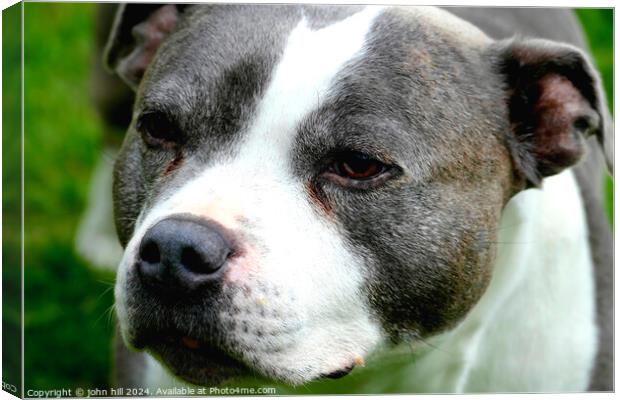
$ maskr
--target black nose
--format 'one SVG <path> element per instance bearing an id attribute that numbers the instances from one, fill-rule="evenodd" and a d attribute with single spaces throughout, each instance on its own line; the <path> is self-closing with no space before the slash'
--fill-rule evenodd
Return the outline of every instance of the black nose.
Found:
<path id="1" fill-rule="evenodd" d="M 207 283 L 216 281 L 220 274 L 216 273 L 221 270 L 232 251 L 231 246 L 218 227 L 210 222 L 186 217 L 171 217 L 160 221 L 147 230 L 140 245 L 137 266 L 138 273 L 143 283 L 153 289 L 167 291 L 190 291 L 198 288 Z"/>

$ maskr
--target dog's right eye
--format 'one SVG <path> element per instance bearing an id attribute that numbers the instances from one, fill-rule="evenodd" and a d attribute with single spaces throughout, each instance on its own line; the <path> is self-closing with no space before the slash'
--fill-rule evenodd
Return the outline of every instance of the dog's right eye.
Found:
<path id="1" fill-rule="evenodd" d="M 179 139 L 179 130 L 177 126 L 165 113 L 159 112 L 146 112 L 139 117 L 136 125 L 136 129 L 141 135 L 145 143 L 151 147 L 171 147 L 178 143 Z"/>

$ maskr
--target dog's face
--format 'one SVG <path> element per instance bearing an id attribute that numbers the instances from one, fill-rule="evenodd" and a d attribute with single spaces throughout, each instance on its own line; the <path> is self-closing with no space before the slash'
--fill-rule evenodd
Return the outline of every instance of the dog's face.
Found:
<path id="1" fill-rule="evenodd" d="M 448 329 L 458 322 L 480 298 L 491 276 L 498 223 L 502 208 L 513 193 L 575 162 L 582 151 L 581 131 L 601 131 L 597 91 L 578 87 L 574 77 L 592 76 L 590 88 L 598 84 L 582 55 L 572 47 L 493 42 L 475 28 L 442 11 L 424 9 L 387 9 L 372 7 L 224 6 L 189 7 L 132 5 L 120 11 L 107 59 L 137 91 L 134 118 L 116 165 L 114 195 L 118 232 L 125 249 L 116 284 L 117 312 L 125 339 L 132 347 L 148 349 L 176 375 L 193 383 L 212 384 L 252 371 L 293 384 L 347 373 L 383 341 L 417 340 Z M 567 60 L 579 75 L 566 75 L 548 60 Z M 526 65 L 536 70 L 531 82 L 515 79 Z M 557 92 L 569 95 L 570 101 L 557 102 Z"/>

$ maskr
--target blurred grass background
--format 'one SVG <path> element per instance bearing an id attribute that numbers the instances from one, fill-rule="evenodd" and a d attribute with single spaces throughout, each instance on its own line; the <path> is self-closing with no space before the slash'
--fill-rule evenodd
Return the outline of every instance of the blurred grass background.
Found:
<path id="1" fill-rule="evenodd" d="M 21 217 L 20 206 L 21 201 L 20 186 L 20 148 L 21 100 L 20 96 L 21 80 L 21 72 L 20 68 L 21 52 L 20 41 L 11 38 L 20 37 L 21 26 L 19 22 L 21 13 L 21 6 L 17 5 L 3 11 L 2 37 L 12 39 L 3 41 L 2 69 L 3 73 L 2 94 L 2 141 L 3 151 L 2 164 L 3 168 L 2 181 L 3 192 L 2 201 L 2 231 L 3 235 L 2 248 L 2 355 L 3 366 L 2 380 L 8 384 L 13 394 L 21 394 L 21 331 L 20 327 L 21 315 L 21 275 L 19 250 L 20 246 Z"/>
<path id="2" fill-rule="evenodd" d="M 90 103 L 88 78 L 92 63 L 96 61 L 93 53 L 94 5 L 82 3 L 25 3 L 25 238 L 25 375 L 26 389 L 87 388 L 108 388 L 111 367 L 111 340 L 113 327 L 107 311 L 113 303 L 113 274 L 94 270 L 76 255 L 73 248 L 74 233 L 85 204 L 90 175 L 102 145 L 102 124 Z M 610 105 L 612 101 L 613 43 L 613 11 L 609 9 L 584 9 L 577 12 L 584 25 L 596 63 L 602 74 Z M 4 264 L 4 278 L 19 266 L 19 236 L 4 234 L 3 253 L 16 255 Z M 9 209 L 19 210 L 19 194 L 5 189 L 3 203 Z M 5 38 L 4 45 L 19 50 L 18 38 Z M 18 315 L 4 314 L 7 325 L 19 323 Z M 19 170 L 5 169 L 3 174 L 18 179 Z M 608 181 L 608 201 L 612 195 L 612 184 Z M 5 144 L 4 152 L 18 150 Z M 4 72 L 10 77 L 20 70 Z M 19 218 L 5 213 L 4 218 Z"/>
<path id="3" fill-rule="evenodd" d="M 113 275 L 93 270 L 75 254 L 73 247 L 74 233 L 85 202 L 89 179 L 101 145 L 102 125 L 91 105 L 89 97 L 89 72 L 93 61 L 94 4 L 25 3 L 24 27 L 25 31 L 24 51 L 25 101 L 24 184 L 25 198 L 25 361 L 25 389 L 41 389 L 87 387 L 107 388 L 110 369 L 112 327 L 105 313 L 113 302 L 112 288 Z"/>

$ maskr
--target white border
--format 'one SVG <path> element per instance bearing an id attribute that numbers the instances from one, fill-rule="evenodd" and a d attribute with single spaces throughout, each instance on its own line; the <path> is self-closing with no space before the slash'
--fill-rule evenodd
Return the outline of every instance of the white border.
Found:
<path id="1" fill-rule="evenodd" d="M 454 0 L 441 2 L 437 1 L 417 1 L 397 2 L 385 0 L 376 0 L 371 3 L 380 4 L 439 5 L 470 6 L 530 7 L 565 7 L 576 8 L 580 7 L 589 8 L 613 8 L 615 5 L 613 1 L 605 0 L 569 0 L 565 1 L 551 0 L 539 0 L 507 1 L 501 3 L 497 0 L 493 1 L 469 0 L 462 1 Z M 589 398 L 611 398 L 614 394 L 592 393 L 577 393 L 578 394 L 547 395 L 531 394 L 528 398 L 536 398 L 543 396 L 550 398 L 560 397 L 571 399 L 581 399 L 585 396 Z M 618 116 L 619 107 L 616 94 L 618 93 L 618 63 L 616 58 L 615 45 L 619 39 L 618 30 L 614 30 L 614 115 Z M 23 117 L 23 92 L 24 88 L 23 75 L 23 11 L 22 14 L 22 96 L 21 100 L 22 148 L 21 166 L 22 170 L 22 189 L 23 187 Z M 327 0 L 316 0 L 308 2 L 319 4 L 352 4 L 367 3 L 362 1 L 348 0 L 331 1 Z M 22 192 L 22 233 L 22 316 L 22 347 L 23 343 L 23 262 L 24 258 L 23 247 L 23 205 L 24 197 Z M 449 395 L 415 395 L 415 399 L 446 399 Z M 0 0 L 0 8 L 3 10 L 17 3 L 13 0 Z M 236 0 L 214 0 L 213 3 L 247 3 L 250 1 Z M 253 0 L 257 3 L 289 3 L 292 1 L 272 0 Z M 521 394 L 500 394 L 501 398 L 512 399 L 521 398 Z M 16 398 L 5 392 L 0 390 L 0 400 Z M 619 201 L 614 189 L 614 210 L 618 209 Z M 614 140 L 614 164 L 618 158 L 616 155 L 619 146 Z M 614 275 L 615 288 L 619 287 L 618 273 Z M 618 26 L 618 16 L 614 11 L 614 27 Z M 303 396 L 308 399 L 319 399 L 326 396 Z M 352 399 L 360 396 L 337 396 L 342 399 Z M 614 226 L 617 226 L 618 213 L 614 213 Z M 618 341 L 618 330 L 614 331 L 614 342 Z M 398 395 L 399 398 L 413 398 L 413 395 Z M 614 259 L 615 261 L 616 239 L 614 228 Z M 618 369 L 615 368 L 615 382 L 618 382 Z M 264 399 L 264 397 L 243 397 L 247 399 Z M 167 3 L 160 0 L 152 0 L 151 3 Z M 0 40 L 2 29 L 2 22 L 0 17 Z M 1 82 L 1 53 L 0 55 L 0 86 Z M 469 398 L 482 395 L 463 395 Z M 614 295 L 614 310 L 616 310 L 616 299 Z M 614 123 L 614 127 L 618 126 L 617 119 Z M 0 152 L 0 171 L 2 157 Z M 22 365 L 22 383 L 23 381 L 23 363 Z M 104 0 L 103 2 L 116 2 L 114 1 Z M 0 187 L 0 196 L 3 191 Z M 64 1 L 68 2 L 79 2 L 77 1 Z M 0 230 L 0 239 L 2 234 Z"/>

